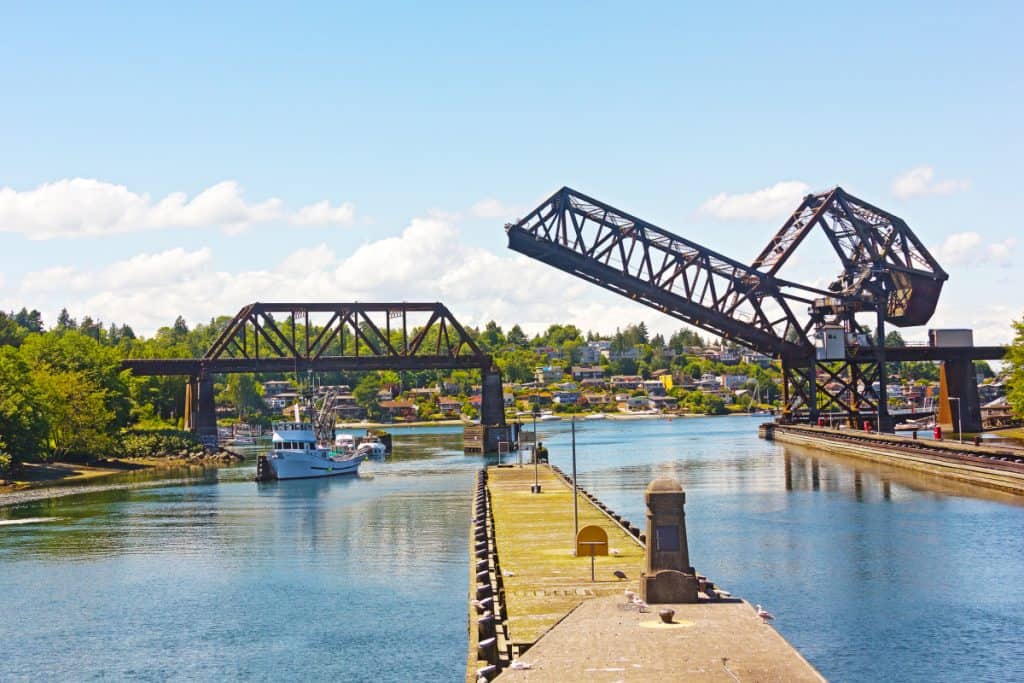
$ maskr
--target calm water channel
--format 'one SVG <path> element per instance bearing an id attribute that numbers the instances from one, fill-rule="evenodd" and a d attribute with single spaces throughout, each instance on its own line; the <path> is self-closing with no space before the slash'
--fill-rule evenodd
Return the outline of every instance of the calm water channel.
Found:
<path id="1" fill-rule="evenodd" d="M 359 478 L 257 485 L 250 466 L 196 476 L 164 474 L 104 484 L 104 490 L 0 508 L 1 680 L 117 678 L 208 679 L 458 680 L 464 671 L 469 505 L 476 458 L 461 455 L 459 429 L 396 430 L 396 454 L 390 461 L 369 463 Z M 724 587 L 775 612 L 777 628 L 830 679 L 846 681 L 1016 680 L 1024 676 L 1024 506 L 980 492 L 757 440 L 756 417 L 578 423 L 578 466 L 581 482 L 636 523 L 643 523 L 643 489 L 653 477 L 668 475 L 680 478 L 688 492 L 687 515 L 693 564 Z M 569 469 L 569 424 L 545 423 L 540 428 L 555 463 Z"/>

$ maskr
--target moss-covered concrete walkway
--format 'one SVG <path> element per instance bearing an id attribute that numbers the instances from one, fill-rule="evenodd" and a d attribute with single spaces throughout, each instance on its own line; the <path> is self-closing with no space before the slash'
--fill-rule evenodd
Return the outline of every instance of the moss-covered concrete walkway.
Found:
<path id="1" fill-rule="evenodd" d="M 528 465 L 523 467 L 490 467 L 488 483 L 492 498 L 496 545 L 503 573 L 510 634 L 514 645 L 531 644 L 585 599 L 601 595 L 622 594 L 625 589 L 639 590 L 638 577 L 643 568 L 644 554 L 637 542 L 583 496 L 579 494 L 579 527 L 597 524 L 608 532 L 610 556 L 595 559 L 595 582 L 591 581 L 591 558 L 574 556 L 572 489 L 546 465 L 541 465 L 538 470 L 542 492 L 534 495 L 530 490 L 534 480 L 534 467 Z M 622 581 L 614 576 L 615 569 L 624 572 L 628 578 Z"/>

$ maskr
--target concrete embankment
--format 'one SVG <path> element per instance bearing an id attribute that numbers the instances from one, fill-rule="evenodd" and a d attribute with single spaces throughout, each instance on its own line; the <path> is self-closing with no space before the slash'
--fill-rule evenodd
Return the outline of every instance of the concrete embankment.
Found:
<path id="1" fill-rule="evenodd" d="M 558 470 L 542 464 L 535 472 L 533 467 L 491 467 L 481 473 L 474 498 L 469 645 L 466 680 L 520 678 L 542 681 L 591 680 L 759 680 L 822 681 L 822 677 L 770 625 L 763 624 L 749 604 L 737 599 L 712 599 L 713 583 L 702 577 L 698 603 L 640 606 L 626 598 L 625 591 L 639 592 L 645 561 L 645 534 L 581 488 L 577 498 L 579 526 L 598 525 L 607 533 L 609 554 L 595 559 L 592 579 L 591 558 L 575 556 L 572 481 Z M 664 623 L 657 612 L 667 606 L 676 611 L 670 623 Z M 531 493 L 535 475 L 542 492 Z"/>
<path id="2" fill-rule="evenodd" d="M 759 433 L 763 438 L 844 455 L 881 464 L 899 467 L 930 475 L 976 485 L 1016 495 L 1024 495 L 1024 453 L 1018 449 L 984 445 L 964 444 L 948 441 L 918 440 L 906 437 L 800 425 L 782 425 L 767 423 L 760 426 Z"/>

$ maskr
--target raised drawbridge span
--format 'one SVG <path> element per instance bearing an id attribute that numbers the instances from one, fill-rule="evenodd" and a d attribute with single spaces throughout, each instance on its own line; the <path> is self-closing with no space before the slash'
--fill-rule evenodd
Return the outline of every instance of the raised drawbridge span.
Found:
<path id="1" fill-rule="evenodd" d="M 972 360 L 1003 357 L 1003 347 L 885 347 L 886 323 L 900 327 L 924 324 L 930 319 L 948 275 L 903 220 L 838 188 L 807 197 L 749 266 L 564 186 L 518 222 L 506 226 L 510 248 L 641 303 L 722 338 L 775 357 L 782 363 L 784 419 L 816 419 L 819 413 L 842 411 L 853 425 L 870 415 L 884 431 L 891 428 L 885 362 L 903 360 L 942 360 L 948 394 L 961 398 L 965 430 L 980 418 Z M 783 279 L 777 273 L 811 232 L 820 228 L 841 263 L 841 271 L 829 286 L 820 288 Z M 815 342 L 829 329 L 841 331 L 842 352 L 823 354 Z M 857 314 L 871 314 L 872 335 L 857 318 Z"/>
<path id="2" fill-rule="evenodd" d="M 255 303 L 243 307 L 231 320 L 201 358 L 175 359 L 126 359 L 122 366 L 138 375 L 187 375 L 186 426 L 206 441 L 215 443 L 217 434 L 213 390 L 214 374 L 252 372 L 273 373 L 339 371 L 465 369 L 480 370 L 482 379 L 481 418 L 487 450 L 495 450 L 505 424 L 500 374 L 493 362 L 443 304 L 399 302 L 383 303 Z"/>

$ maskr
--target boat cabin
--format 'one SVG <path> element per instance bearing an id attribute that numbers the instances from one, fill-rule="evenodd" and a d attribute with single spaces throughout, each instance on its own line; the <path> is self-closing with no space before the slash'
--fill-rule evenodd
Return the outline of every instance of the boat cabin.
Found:
<path id="1" fill-rule="evenodd" d="M 312 425 L 308 423 L 291 422 L 287 423 L 274 423 L 273 428 L 272 444 L 273 450 L 312 450 L 317 448 L 315 435 Z"/>

